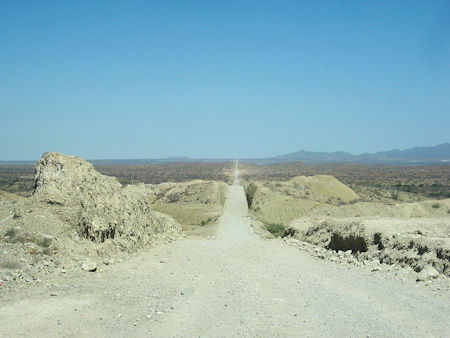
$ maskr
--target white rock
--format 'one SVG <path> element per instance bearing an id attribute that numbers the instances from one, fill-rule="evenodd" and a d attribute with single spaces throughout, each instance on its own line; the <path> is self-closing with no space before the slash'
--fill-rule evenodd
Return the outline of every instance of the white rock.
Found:
<path id="1" fill-rule="evenodd" d="M 97 263 L 95 262 L 86 262 L 82 264 L 82 268 L 84 271 L 95 272 L 97 269 Z"/>
<path id="2" fill-rule="evenodd" d="M 433 267 L 430 265 L 426 265 L 417 275 L 416 281 L 426 281 L 437 278 L 439 276 L 439 272 Z"/>

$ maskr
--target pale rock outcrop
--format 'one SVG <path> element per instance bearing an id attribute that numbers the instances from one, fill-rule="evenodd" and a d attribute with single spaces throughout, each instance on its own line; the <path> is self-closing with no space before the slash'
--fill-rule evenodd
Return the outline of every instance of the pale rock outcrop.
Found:
<path id="1" fill-rule="evenodd" d="M 181 229 L 179 225 L 172 217 L 152 210 L 151 202 L 144 190 L 130 189 L 124 188 L 115 178 L 102 175 L 95 170 L 93 165 L 75 156 L 68 156 L 58 153 L 50 152 L 45 154 L 37 163 L 35 173 L 35 186 L 33 198 L 45 203 L 57 206 L 55 211 L 73 225 L 80 236 L 95 242 L 104 242 L 108 240 L 120 242 L 122 246 L 135 246 L 149 243 L 156 237 L 177 234 Z"/>

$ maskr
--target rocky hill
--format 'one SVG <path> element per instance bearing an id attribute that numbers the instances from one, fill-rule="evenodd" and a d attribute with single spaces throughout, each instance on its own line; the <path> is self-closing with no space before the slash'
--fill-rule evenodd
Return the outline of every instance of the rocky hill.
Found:
<path id="1" fill-rule="evenodd" d="M 377 164 L 419 164 L 442 163 L 450 163 L 450 143 L 445 143 L 439 145 L 427 147 L 415 147 L 403 150 L 393 150 L 374 153 L 367 153 L 356 155 L 345 152 L 315 152 L 302 150 L 286 154 L 271 158 L 261 160 L 260 162 L 271 163 L 301 161 L 307 163 L 354 163 Z"/>

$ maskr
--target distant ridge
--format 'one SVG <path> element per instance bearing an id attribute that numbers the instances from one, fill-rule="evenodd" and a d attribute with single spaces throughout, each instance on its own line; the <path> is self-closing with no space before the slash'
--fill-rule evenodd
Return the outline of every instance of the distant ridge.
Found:
<path id="1" fill-rule="evenodd" d="M 376 164 L 420 164 L 443 163 L 450 163 L 450 143 L 444 143 L 439 145 L 426 147 L 415 147 L 404 150 L 397 150 L 397 149 L 370 154 L 366 153 L 359 155 L 355 155 L 345 152 L 311 152 L 303 150 L 286 154 L 265 160 L 264 162 L 288 162 L 301 161 L 307 163 L 336 163 L 338 162 Z"/>
<path id="2" fill-rule="evenodd" d="M 248 159 L 238 159 L 243 162 L 266 164 L 272 163 L 295 162 L 299 161 L 310 164 L 343 163 L 384 164 L 450 164 L 450 143 L 444 143 L 435 146 L 415 147 L 403 150 L 396 149 L 374 153 L 367 153 L 356 155 L 346 152 L 341 151 L 331 152 L 316 152 L 301 150 L 270 158 Z M 229 161 L 235 160 L 235 158 L 219 158 L 211 159 L 191 158 L 183 156 L 173 156 L 168 158 L 152 159 L 93 159 L 87 160 L 95 165 L 133 165 L 156 164 L 179 163 L 206 162 L 213 163 Z M 0 161 L 0 164 L 13 165 L 34 165 L 37 161 Z"/>

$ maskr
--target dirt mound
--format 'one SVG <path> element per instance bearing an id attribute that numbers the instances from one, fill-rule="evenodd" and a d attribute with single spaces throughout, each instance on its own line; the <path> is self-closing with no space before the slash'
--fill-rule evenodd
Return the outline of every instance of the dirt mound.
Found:
<path id="1" fill-rule="evenodd" d="M 287 184 L 302 190 L 308 191 L 313 198 L 315 197 L 320 200 L 324 200 L 335 199 L 343 202 L 347 202 L 359 199 L 359 196 L 350 188 L 332 176 L 328 175 L 316 175 L 314 176 L 298 176 L 291 179 L 287 182 Z"/>
<path id="2" fill-rule="evenodd" d="M 2 206 L 1 210 L 9 213 L 7 217 L 0 220 L 0 282 L 7 286 L 19 283 L 30 285 L 40 284 L 52 276 L 72 276 L 82 272 L 83 267 L 96 265 L 102 262 L 106 265 L 127 259 L 129 253 L 155 243 L 170 241 L 181 233 L 181 226 L 170 216 L 155 211 L 152 204 L 154 197 L 144 189 L 136 189 L 122 186 L 115 178 L 104 176 L 95 171 L 91 164 L 77 157 L 47 152 L 36 165 L 35 188 L 31 197 Z"/>
<path id="3" fill-rule="evenodd" d="M 376 259 L 383 263 L 392 264 L 408 265 L 418 272 L 426 266 L 432 266 L 441 273 L 450 276 L 450 218 L 431 218 L 427 219 L 421 218 L 400 219 L 388 218 L 366 219 L 353 218 L 343 219 L 331 219 L 319 220 L 307 217 L 302 217 L 290 223 L 285 232 L 285 236 L 291 236 L 297 239 L 335 251 L 351 251 L 354 256 L 361 260 L 371 260 Z"/>
<path id="4" fill-rule="evenodd" d="M 128 187 L 129 189 L 144 190 L 151 202 L 154 209 L 172 216 L 182 225 L 184 230 L 191 234 L 208 236 L 213 234 L 214 226 L 217 220 L 221 214 L 228 191 L 228 185 L 222 182 L 198 180 L 178 183 L 164 183 L 156 185 L 146 185 L 142 184 Z"/>
<path id="5" fill-rule="evenodd" d="M 297 218 L 307 214 L 313 210 L 323 207 L 328 207 L 359 199 L 359 197 L 355 192 L 333 177 L 326 175 L 319 175 L 309 177 L 301 176 L 295 177 L 288 181 L 282 182 L 254 182 L 246 186 L 247 199 L 251 198 L 250 211 L 262 222 L 268 224 L 281 224 L 285 225 Z"/>
<path id="6" fill-rule="evenodd" d="M 42 233 L 49 234 L 62 240 L 85 239 L 84 246 L 98 252 L 102 252 L 126 250 L 131 251 L 160 239 L 179 233 L 181 229 L 179 224 L 171 217 L 152 210 L 151 203 L 145 193 L 125 188 L 114 178 L 102 175 L 95 171 L 91 164 L 75 156 L 68 156 L 56 153 L 45 153 L 36 166 L 34 195 L 16 206 L 14 212 L 14 218 L 9 225 L 17 228 L 24 240 L 40 237 Z M 83 242 L 76 245 L 61 246 L 64 248 L 83 247 Z"/>
<path id="7" fill-rule="evenodd" d="M 46 153 L 36 165 L 35 186 L 33 196 L 2 206 L 6 219 L 0 219 L 0 281 L 4 286 L 19 283 L 32 285 L 41 283 L 52 276 L 72 276 L 83 272 L 83 267 L 96 265 L 101 272 L 102 266 L 126 260 L 131 252 L 155 243 L 171 241 L 181 233 L 182 228 L 174 217 L 198 230 L 210 230 L 214 227 L 204 225 L 211 224 L 220 216 L 228 190 L 228 185 L 223 183 L 199 180 L 180 183 L 166 183 L 155 185 L 136 184 L 124 187 L 114 178 L 99 174 L 91 164 L 75 156 L 67 156 L 56 153 Z"/>
<path id="8" fill-rule="evenodd" d="M 69 220 L 81 236 L 96 242 L 104 242 L 109 239 L 126 239 L 132 246 L 141 243 L 146 243 L 157 234 L 163 234 L 179 231 L 179 225 L 168 216 L 156 213 L 152 210 L 151 205 L 144 193 L 140 193 L 124 188 L 115 178 L 102 175 L 95 171 L 92 164 L 74 156 L 67 156 L 55 153 L 46 153 L 36 166 L 34 198 L 51 204 L 61 206 L 60 210 Z"/>

